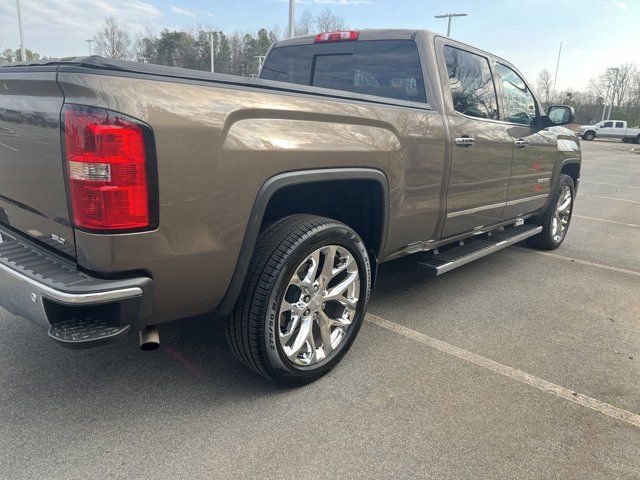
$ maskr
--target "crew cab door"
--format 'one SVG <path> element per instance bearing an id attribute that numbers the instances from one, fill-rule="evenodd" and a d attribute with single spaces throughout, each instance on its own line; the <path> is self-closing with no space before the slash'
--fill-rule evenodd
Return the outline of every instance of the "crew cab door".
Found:
<path id="1" fill-rule="evenodd" d="M 446 199 L 446 214 L 442 231 L 442 238 L 471 231 L 475 228 L 496 223 L 501 217 L 506 201 L 513 146 L 513 140 L 509 135 L 507 125 L 500 121 L 496 91 L 488 56 L 467 46 L 460 46 L 443 38 L 437 38 L 436 43 L 437 55 L 442 56 L 439 60 L 443 89 L 445 110 L 448 120 L 452 139 L 448 187 Z"/>
<path id="2" fill-rule="evenodd" d="M 597 136 L 602 138 L 606 138 L 610 137 L 614 135 L 614 122 L 612 121 L 606 121 L 602 123 L 601 123 L 599 128 L 597 132 Z"/>
<path id="3" fill-rule="evenodd" d="M 544 206 L 551 189 L 551 178 L 557 153 L 557 145 L 556 134 L 547 128 L 541 129 L 535 126 L 536 118 L 543 114 L 524 78 L 511 66 L 497 61 L 494 67 L 500 102 L 501 116 L 508 126 L 508 133 L 514 145 L 506 206 L 500 220 L 506 220 L 530 213 Z"/>
<path id="4" fill-rule="evenodd" d="M 615 123 L 614 121 L 614 126 L 612 129 L 612 137 L 618 138 L 622 138 L 625 136 L 626 132 L 626 123 L 622 121 L 616 121 Z"/>

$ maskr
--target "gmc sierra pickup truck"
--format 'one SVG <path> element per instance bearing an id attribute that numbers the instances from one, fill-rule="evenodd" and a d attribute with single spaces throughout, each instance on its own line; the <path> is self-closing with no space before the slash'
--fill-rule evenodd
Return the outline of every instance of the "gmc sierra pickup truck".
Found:
<path id="1" fill-rule="evenodd" d="M 581 153 L 576 134 L 563 127 L 574 117 L 571 107 L 553 105 L 545 114 L 522 75 L 509 62 L 476 48 L 426 31 L 367 30 L 334 32 L 276 42 L 268 54 L 258 80 L 92 57 L 14 64 L 0 69 L 0 305 L 42 326 L 54 341 L 71 349 L 103 345 L 135 332 L 143 349 L 159 345 L 158 324 L 212 311 L 225 321 L 229 344 L 240 361 L 261 375 L 284 384 L 305 384 L 323 375 L 345 356 L 362 324 L 378 264 L 420 251 L 415 265 L 433 277 L 524 239 L 534 248 L 557 249 L 567 233 L 580 173 Z"/>

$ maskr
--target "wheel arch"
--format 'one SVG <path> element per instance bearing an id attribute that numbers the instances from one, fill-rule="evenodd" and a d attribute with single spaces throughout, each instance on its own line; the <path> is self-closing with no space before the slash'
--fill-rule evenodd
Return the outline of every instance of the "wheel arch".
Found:
<path id="1" fill-rule="evenodd" d="M 371 257 L 372 271 L 372 285 L 375 281 L 377 261 L 383 251 L 387 233 L 389 196 L 387 178 L 381 170 L 362 168 L 331 168 L 288 172 L 277 175 L 267 180 L 259 190 L 253 205 L 234 272 L 227 291 L 216 312 L 224 316 L 231 312 L 243 285 L 258 236 L 265 226 L 281 217 L 299 213 L 307 213 L 327 216 L 344 222 L 356 231 L 363 239 Z M 307 202 L 292 205 L 292 202 L 282 202 L 287 196 L 302 188 L 321 188 L 327 191 L 322 203 Z M 364 192 L 357 202 L 352 202 L 349 206 L 354 207 L 345 212 L 338 208 L 336 192 L 342 191 L 349 186 L 357 186 L 360 192 Z M 373 214 L 368 216 L 361 215 L 363 209 L 367 207 L 366 200 L 373 198 Z M 373 193 L 372 198 L 365 193 Z M 357 211 L 360 215 L 353 215 Z"/>
<path id="2" fill-rule="evenodd" d="M 574 185 L 574 194 L 577 193 L 580 176 L 581 163 L 579 159 L 568 159 L 562 162 L 560 173 L 568 175 L 572 178 Z"/>

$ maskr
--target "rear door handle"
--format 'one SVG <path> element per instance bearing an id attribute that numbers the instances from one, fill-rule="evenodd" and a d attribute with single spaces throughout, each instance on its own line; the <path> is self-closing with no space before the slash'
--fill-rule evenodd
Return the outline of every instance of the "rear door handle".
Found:
<path id="1" fill-rule="evenodd" d="M 521 148 L 525 148 L 528 144 L 529 143 L 525 140 L 523 139 L 516 139 L 515 142 L 514 141 L 516 147 Z"/>
<path id="2" fill-rule="evenodd" d="M 471 137 L 459 137 L 455 139 L 455 143 L 457 146 L 464 147 L 471 147 L 475 145 L 475 138 Z"/>

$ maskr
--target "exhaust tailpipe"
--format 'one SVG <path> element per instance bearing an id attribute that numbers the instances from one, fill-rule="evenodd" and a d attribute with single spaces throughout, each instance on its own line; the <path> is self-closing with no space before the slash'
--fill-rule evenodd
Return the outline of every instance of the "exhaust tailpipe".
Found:
<path id="1" fill-rule="evenodd" d="M 150 325 L 152 326 L 147 326 L 139 332 L 139 341 L 140 349 L 144 351 L 151 351 L 159 348 L 160 343 L 158 327 L 155 325 Z"/>

